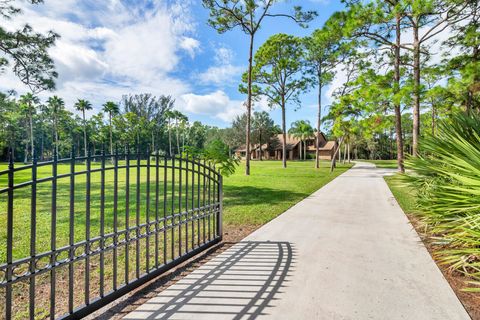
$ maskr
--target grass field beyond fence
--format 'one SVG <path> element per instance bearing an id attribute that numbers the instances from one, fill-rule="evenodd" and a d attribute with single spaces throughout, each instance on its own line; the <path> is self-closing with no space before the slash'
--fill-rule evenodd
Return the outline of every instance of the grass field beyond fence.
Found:
<path id="1" fill-rule="evenodd" d="M 314 161 L 289 162 L 287 168 L 283 170 L 281 161 L 252 161 L 251 176 L 244 176 L 244 164 L 241 165 L 233 175 L 224 178 L 224 225 L 230 230 L 247 226 L 251 229 L 266 223 L 332 180 L 352 166 L 340 164 L 333 173 L 329 172 L 330 162 L 321 162 L 321 169 L 314 169 Z M 14 193 L 13 252 L 14 260 L 30 256 L 30 221 L 31 187 L 16 189 Z M 36 236 L 36 253 L 50 251 L 51 231 L 51 183 L 42 183 L 37 185 Z M 60 178 L 57 185 L 57 209 L 56 242 L 57 248 L 68 245 L 70 233 L 69 205 L 70 199 L 70 178 Z M 85 237 L 86 227 L 86 208 L 85 204 L 86 184 L 86 175 L 80 175 L 75 178 L 74 207 L 74 242 L 82 241 Z M 90 232 L 92 237 L 98 236 L 100 231 L 100 172 L 91 173 L 90 218 Z M 105 233 L 114 232 L 113 201 L 114 178 L 112 170 L 105 172 Z M 49 278 L 46 274 L 38 277 L 36 291 L 38 295 L 35 311 L 38 319 L 48 317 Z M 0 194 L 0 263 L 6 263 L 7 213 L 7 194 Z M 22 303 L 28 293 L 28 282 L 21 281 L 14 286 L 14 309 L 17 319 L 28 317 L 27 304 Z M 125 185 L 126 173 L 125 169 L 118 169 L 118 214 L 117 225 L 119 229 L 125 228 Z M 136 200 L 135 196 L 137 171 L 134 165 L 130 169 L 130 217 L 131 225 L 135 225 Z M 146 218 L 146 171 L 144 167 L 140 171 L 140 206 L 138 219 L 143 223 Z M 81 305 L 84 289 L 82 285 L 86 269 L 77 264 L 79 268 L 75 270 L 75 306 Z M 98 258 L 92 258 L 90 268 L 92 287 L 90 292 L 93 299 L 100 289 L 96 280 L 100 272 Z M 67 286 L 58 286 L 57 291 L 57 315 L 65 313 Z M 105 254 L 105 282 L 112 286 L 112 254 Z M 31 180 L 31 170 L 23 170 L 15 173 L 15 184 Z M 167 206 L 169 215 L 171 210 L 171 173 L 169 168 L 168 173 Z M 52 175 L 51 166 L 47 165 L 38 169 L 38 179 Z M 57 273 L 58 281 L 67 283 L 68 275 L 66 268 L 60 268 Z M 69 164 L 60 164 L 58 168 L 58 174 L 68 173 L 70 168 Z M 0 188 L 7 187 L 7 178 L 4 174 L 0 179 Z M 4 290 L 0 290 L 0 312 L 3 312 Z M 143 271 L 146 257 L 143 251 L 139 262 Z M 75 166 L 76 171 L 85 170 L 85 164 L 80 163 Z M 125 260 L 124 252 L 119 249 L 118 256 L 119 261 Z M 150 173 L 151 181 L 155 181 L 155 171 L 153 167 Z M 0 163 L 0 171 L 8 169 L 6 163 Z M 132 246 L 129 260 L 133 258 L 136 248 Z M 176 179 L 175 194 L 178 198 L 178 177 Z M 132 278 L 135 277 L 132 260 L 132 269 L 128 272 Z M 174 257 L 163 257 L 160 252 L 160 261 Z M 92 163 L 92 168 L 98 168 L 99 163 Z M 122 265 L 119 265 L 119 274 L 123 273 Z M 150 212 L 150 220 L 155 215 Z M 147 244 L 142 242 L 142 249 Z M 151 194 L 155 191 L 152 185 Z M 163 211 L 163 203 L 159 206 Z M 162 211 L 158 216 L 164 216 Z M 160 195 L 164 191 L 160 188 Z M 152 201 L 151 208 L 155 207 Z"/>

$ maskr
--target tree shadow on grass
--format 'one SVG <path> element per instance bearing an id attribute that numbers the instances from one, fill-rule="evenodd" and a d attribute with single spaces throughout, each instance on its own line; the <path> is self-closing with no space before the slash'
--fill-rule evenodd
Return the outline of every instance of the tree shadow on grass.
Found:
<path id="1" fill-rule="evenodd" d="M 243 186 L 224 186 L 224 206 L 246 206 L 266 204 L 270 203 L 277 204 L 284 202 L 291 202 L 293 198 L 306 198 L 310 193 L 302 192 L 295 192 L 290 190 L 274 189 L 265 187 Z"/>

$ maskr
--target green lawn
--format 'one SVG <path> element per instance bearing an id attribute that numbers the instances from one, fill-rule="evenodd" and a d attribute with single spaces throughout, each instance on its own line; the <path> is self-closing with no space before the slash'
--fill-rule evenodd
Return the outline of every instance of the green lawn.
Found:
<path id="1" fill-rule="evenodd" d="M 251 176 L 244 176 L 244 165 L 237 169 L 235 174 L 224 179 L 224 222 L 228 225 L 260 225 L 267 222 L 332 180 L 337 176 L 347 170 L 351 165 L 339 163 L 336 170 L 330 174 L 329 170 L 330 162 L 321 162 L 321 168 L 317 170 L 313 168 L 314 164 L 312 161 L 304 161 L 288 162 L 286 169 L 281 168 L 281 161 L 254 161 L 251 166 Z"/>
<path id="2" fill-rule="evenodd" d="M 281 161 L 253 161 L 251 167 L 251 176 L 245 176 L 243 163 L 234 174 L 224 178 L 224 225 L 230 230 L 244 226 L 256 227 L 271 220 L 345 171 L 352 165 L 339 165 L 333 173 L 329 173 L 329 162 L 321 162 L 321 169 L 315 170 L 313 161 L 299 162 L 288 162 L 288 168 L 283 170 Z M 31 187 L 25 187 L 14 190 L 13 255 L 14 260 L 29 256 L 30 247 L 31 203 Z M 52 200 L 51 182 L 44 182 L 37 185 L 36 236 L 36 253 L 49 251 L 51 238 L 51 210 Z M 126 246 L 120 246 L 117 253 L 118 283 L 124 282 L 123 274 L 128 274 L 130 279 L 135 278 L 136 252 L 140 254 L 139 267 L 141 272 L 145 272 L 148 259 L 152 268 L 155 259 L 153 245 L 156 238 L 151 235 L 150 239 L 142 239 L 138 245 L 134 242 L 128 246 L 130 267 L 127 273 L 124 267 L 126 259 Z M 57 248 L 68 245 L 70 233 L 70 179 L 66 177 L 58 179 L 57 194 L 56 244 Z M 82 174 L 75 177 L 73 238 L 75 242 L 84 241 L 86 234 L 86 176 Z M 100 173 L 91 173 L 90 230 L 91 238 L 100 235 Z M 105 233 L 114 232 L 113 196 L 114 180 L 113 171 L 107 171 L 105 177 Z M 168 231 L 164 238 L 161 234 L 158 241 L 160 263 L 178 255 L 179 243 L 179 231 L 176 227 L 173 234 Z M 124 230 L 126 225 L 126 169 L 118 169 L 118 200 L 117 223 L 118 230 Z M 27 305 L 23 303 L 28 295 L 28 282 L 22 281 L 14 285 L 14 303 L 15 319 L 23 319 L 28 317 Z M 49 290 L 49 274 L 38 276 L 37 283 L 38 298 L 35 308 L 39 319 L 48 316 L 48 295 L 40 294 Z M 7 213 L 7 194 L 0 194 L 0 263 L 6 263 Z M 83 303 L 85 270 L 84 261 L 75 263 L 74 303 L 77 307 Z M 130 172 L 129 227 L 136 225 L 136 208 L 137 170 L 132 166 Z M 90 259 L 90 293 L 92 298 L 99 294 L 100 263 L 98 254 Z M 145 167 L 140 169 L 140 186 L 141 193 L 138 219 L 140 223 L 146 222 L 146 196 L 147 176 Z M 56 287 L 57 303 L 57 315 L 66 313 L 68 286 L 62 285 Z M 114 259 L 110 250 L 105 256 L 105 291 L 111 290 Z M 150 170 L 150 220 L 155 218 L 155 169 Z M 167 215 L 171 213 L 172 195 L 171 171 L 167 170 Z M 31 180 L 31 170 L 15 172 L 15 184 Z M 57 283 L 66 283 L 68 279 L 68 270 L 64 267 L 57 269 Z M 38 169 L 38 179 L 52 175 L 50 165 Z M 178 211 L 179 175 L 176 169 L 175 180 L 175 210 Z M 58 174 L 69 173 L 70 165 L 64 164 L 58 166 Z M 163 196 L 163 168 L 159 176 L 159 194 Z M 3 174 L 0 178 L 0 189 L 7 187 L 7 177 Z M 163 216 L 163 197 L 159 198 L 159 217 Z M 195 235 L 206 233 L 205 228 L 198 228 L 195 223 Z M 195 181 L 195 198 L 199 188 L 202 196 L 202 180 L 199 185 Z M 0 293 L 0 315 L 3 311 L 4 295 Z M 85 170 L 85 164 L 76 164 L 75 171 Z M 38 266 L 45 266 L 49 263 L 47 258 L 39 261 Z M 28 265 L 23 264 L 15 272 L 26 271 Z M 185 253 L 185 231 L 181 231 L 183 235 L 182 249 Z M 207 220 L 206 225 L 214 232 L 213 218 L 210 224 Z M 57 259 L 67 258 L 67 252 L 63 252 Z M 0 171 L 8 168 L 3 162 L 0 166 Z M 163 256 L 164 241 L 168 244 L 165 246 L 167 255 Z M 147 240 L 151 251 L 146 254 Z M 80 247 L 76 255 L 81 254 L 84 249 Z M 92 168 L 98 168 L 99 164 L 92 164 Z M 106 241 L 106 246 L 112 243 L 111 239 Z M 194 245 L 202 244 L 196 240 Z M 191 222 L 186 227 L 190 230 Z M 183 201 L 182 210 L 186 207 Z M 186 200 L 184 192 L 182 200 Z M 174 249 L 172 251 L 172 236 Z M 140 232 L 145 233 L 144 227 Z"/>
<path id="3" fill-rule="evenodd" d="M 415 190 L 411 187 L 407 185 L 401 180 L 401 176 L 398 174 L 391 176 L 386 176 L 385 180 L 396 199 L 399 204 L 405 213 L 410 214 L 416 212 L 415 197 Z"/>
<path id="4" fill-rule="evenodd" d="M 288 168 L 282 169 L 280 161 L 253 161 L 250 176 L 245 176 L 243 163 L 234 174 L 224 178 L 224 224 L 229 225 L 261 225 L 271 220 L 345 171 L 350 165 L 339 164 L 336 170 L 330 174 L 329 169 L 329 162 L 321 162 L 321 168 L 315 171 L 312 161 L 288 162 Z M 29 255 L 30 245 L 30 187 L 15 189 L 14 218 L 14 260 Z M 49 251 L 50 246 L 51 220 L 51 182 L 37 184 L 37 252 Z M 57 247 L 67 246 L 70 234 L 69 225 L 69 212 L 70 182 L 69 178 L 58 179 L 57 194 Z M 75 222 L 74 235 L 75 241 L 84 240 L 86 231 L 85 206 L 86 178 L 84 174 L 75 177 Z M 92 237 L 100 234 L 100 173 L 92 173 L 91 180 L 90 233 Z M 105 179 L 106 186 L 105 197 L 105 233 L 113 232 L 113 171 L 107 171 Z M 6 228 L 7 194 L 0 194 L 0 264 L 6 261 Z M 119 192 L 118 197 L 118 226 L 120 230 L 125 227 L 125 186 L 126 174 L 125 169 L 120 169 L 118 173 Z M 136 168 L 130 168 L 130 226 L 135 224 L 136 197 Z M 140 223 L 146 221 L 146 173 L 143 167 L 141 173 Z M 31 176 L 30 169 L 15 173 L 15 184 L 30 180 Z M 38 179 L 52 175 L 51 166 L 45 166 L 38 169 Z M 171 172 L 168 171 L 167 208 L 171 208 Z M 58 165 L 58 174 L 68 173 L 70 169 L 69 164 Z M 7 187 L 7 177 L 3 174 L 0 178 L 0 189 Z M 151 182 L 151 208 L 154 208 L 154 184 Z M 160 175 L 160 196 L 163 188 L 163 175 L 161 170 Z M 76 171 L 85 170 L 85 164 L 77 164 Z M 155 169 L 150 171 L 150 180 L 155 181 Z M 177 171 L 175 191 L 178 196 L 178 173 Z M 0 167 L 0 171 L 8 168 L 4 162 Z M 163 209 L 163 199 L 160 199 L 159 209 Z M 92 164 L 92 168 L 98 168 L 99 164 Z M 154 215 L 151 211 L 150 218 Z"/>
<path id="5" fill-rule="evenodd" d="M 397 167 L 397 160 L 360 160 L 362 161 L 372 163 L 376 165 L 376 167 L 381 168 L 387 168 L 396 169 Z"/>

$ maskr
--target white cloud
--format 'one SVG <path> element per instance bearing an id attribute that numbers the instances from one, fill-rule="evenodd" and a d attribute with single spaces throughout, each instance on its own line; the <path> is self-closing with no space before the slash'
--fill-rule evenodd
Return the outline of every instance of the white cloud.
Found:
<path id="1" fill-rule="evenodd" d="M 197 40 L 193 38 L 187 37 L 183 37 L 180 43 L 180 47 L 186 51 L 191 57 L 192 58 L 194 58 L 196 52 L 199 48 L 200 46 L 200 42 Z"/>
<path id="2" fill-rule="evenodd" d="M 177 101 L 177 107 L 182 111 L 195 114 L 212 116 L 220 119 L 226 122 L 232 122 L 236 116 L 245 112 L 245 108 L 242 101 L 238 100 L 231 100 L 225 92 L 219 90 L 206 95 L 188 94 L 181 95 L 181 101 Z"/>
<path id="3" fill-rule="evenodd" d="M 213 84 L 219 86 L 231 85 L 238 82 L 240 78 L 243 68 L 240 66 L 233 65 L 234 54 L 232 50 L 224 47 L 220 47 L 215 50 L 215 54 L 214 59 L 215 65 L 210 67 L 205 71 L 201 73 L 197 74 L 195 78 L 199 80 L 203 84 Z"/>
<path id="4" fill-rule="evenodd" d="M 90 100 L 98 107 L 107 99 L 119 100 L 122 94 L 148 92 L 155 94 L 170 94 L 177 97 L 190 91 L 189 84 L 169 74 L 177 68 L 181 58 L 180 53 L 185 52 L 193 57 L 200 46 L 200 42 L 192 37 L 195 29 L 187 2 L 178 3 L 155 1 L 138 1 L 128 7 L 125 3 L 116 0 L 104 1 L 95 1 L 91 0 L 81 1 L 68 0 L 56 1 L 51 0 L 39 5 L 22 4 L 23 14 L 16 17 L 7 27 L 13 30 L 28 22 L 35 30 L 41 32 L 52 30 L 60 34 L 60 38 L 50 52 L 59 73 L 56 93 L 44 92 L 41 96 L 45 98 L 49 95 L 56 94 L 64 97 L 67 105 L 72 105 L 77 98 L 85 98 Z M 10 72 L 3 74 L 0 89 L 5 90 L 14 89 L 23 94 L 28 89 Z"/>

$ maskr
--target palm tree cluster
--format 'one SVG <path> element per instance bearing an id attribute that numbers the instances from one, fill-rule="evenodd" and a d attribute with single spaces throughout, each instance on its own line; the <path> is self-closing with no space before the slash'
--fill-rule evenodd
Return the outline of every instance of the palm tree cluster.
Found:
<path id="1" fill-rule="evenodd" d="M 25 162 L 31 161 L 34 155 L 40 159 L 50 158 L 55 154 L 68 157 L 74 148 L 77 156 L 82 155 L 87 156 L 89 151 L 95 153 L 102 149 L 112 154 L 116 151 L 116 147 L 135 146 L 157 152 L 164 152 L 171 155 L 181 153 L 185 146 L 189 145 L 198 148 L 203 148 L 212 141 L 221 137 L 218 128 L 204 125 L 197 121 L 191 123 L 186 115 L 174 109 L 174 99 L 169 96 L 156 97 L 149 94 L 123 96 L 120 102 L 107 101 L 97 108 L 87 99 L 78 99 L 69 109 L 77 111 L 78 115 L 68 110 L 63 98 L 53 95 L 43 102 L 35 95 L 28 93 L 19 97 L 0 94 L 0 158 L 6 159 L 9 147 L 13 149 L 15 157 L 21 159 Z"/>

